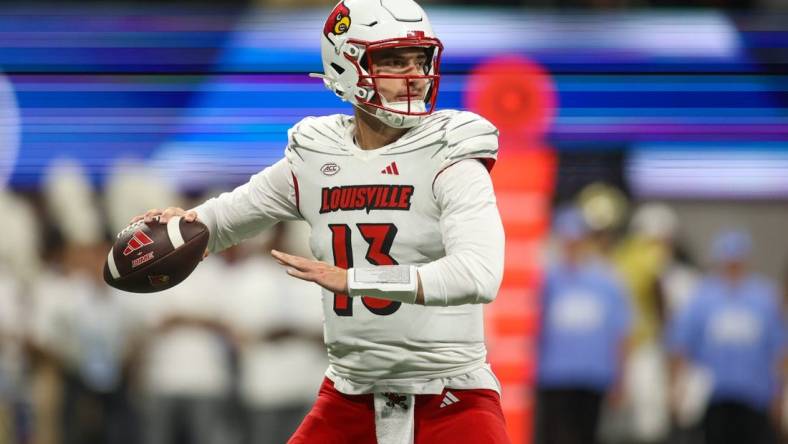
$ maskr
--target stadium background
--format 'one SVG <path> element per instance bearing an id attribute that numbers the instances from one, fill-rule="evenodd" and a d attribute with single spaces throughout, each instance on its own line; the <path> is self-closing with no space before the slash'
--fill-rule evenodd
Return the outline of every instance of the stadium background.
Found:
<path id="1" fill-rule="evenodd" d="M 642 202 L 664 201 L 678 214 L 682 246 L 703 266 L 712 235 L 726 226 L 749 228 L 755 239 L 754 267 L 779 281 L 787 281 L 788 167 L 788 14 L 780 4 L 745 2 L 651 3 L 578 1 L 522 5 L 517 2 L 484 5 L 425 2 L 436 32 L 446 46 L 438 107 L 471 109 L 491 119 L 502 131 L 501 156 L 493 174 L 507 233 L 505 280 L 498 300 L 487 308 L 490 359 L 504 386 L 504 406 L 514 442 L 528 442 L 532 426 L 536 328 L 539 315 L 538 290 L 553 204 L 569 201 L 596 182 L 615 187 L 597 192 L 603 203 L 601 229 L 621 233 L 631 212 Z M 99 197 L 121 164 L 142 166 L 173 189 L 191 198 L 234 187 L 281 157 L 287 128 L 305 116 L 347 112 L 347 107 L 306 74 L 321 71 L 318 37 L 330 1 L 307 4 L 142 2 L 117 4 L 79 2 L 43 5 L 25 3 L 0 5 L 0 122 L 0 184 L 8 195 L 30 206 L 40 223 L 38 250 L 46 250 L 47 232 L 58 225 L 44 214 L 48 170 L 66 160 L 80 165 Z M 35 436 L 34 414 L 23 425 Z M 29 286 L 36 278 L 21 278 Z"/>

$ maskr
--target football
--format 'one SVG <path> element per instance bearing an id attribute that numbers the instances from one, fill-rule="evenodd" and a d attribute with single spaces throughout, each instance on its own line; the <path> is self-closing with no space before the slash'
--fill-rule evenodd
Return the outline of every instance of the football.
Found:
<path id="1" fill-rule="evenodd" d="M 133 224 L 121 231 L 107 257 L 103 273 L 105 282 L 114 288 L 135 293 L 147 293 L 160 291 L 173 287 L 189 276 L 202 259 L 209 239 L 209 233 L 207 227 L 199 221 L 189 222 L 180 217 L 173 217 L 164 225 L 157 220 L 147 223 L 141 221 Z"/>

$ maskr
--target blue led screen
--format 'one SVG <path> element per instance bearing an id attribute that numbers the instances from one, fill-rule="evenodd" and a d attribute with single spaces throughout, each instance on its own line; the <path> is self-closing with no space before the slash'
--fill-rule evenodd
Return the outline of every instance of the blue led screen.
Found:
<path id="1" fill-rule="evenodd" d="M 143 160 L 166 174 L 183 178 L 182 186 L 200 188 L 239 183 L 282 156 L 287 128 L 305 116 L 351 111 L 307 73 L 322 71 L 318 46 L 325 11 L 230 10 L 82 7 L 55 10 L 0 8 L 0 69 L 4 74 L 0 87 L 3 135 L 0 139 L 0 180 L 19 188 L 37 188 L 44 168 L 57 157 L 74 157 L 85 165 L 98 185 L 114 162 L 129 157 Z M 429 9 L 436 32 L 446 47 L 438 108 L 465 108 L 469 72 L 493 57 L 516 54 L 542 66 L 549 75 L 556 95 L 554 117 L 544 139 L 558 149 L 630 149 L 636 152 L 725 150 L 778 152 L 788 148 L 788 16 L 734 18 L 715 11 L 600 13 L 556 13 L 517 10 Z M 647 157 L 637 157 L 641 169 Z"/>

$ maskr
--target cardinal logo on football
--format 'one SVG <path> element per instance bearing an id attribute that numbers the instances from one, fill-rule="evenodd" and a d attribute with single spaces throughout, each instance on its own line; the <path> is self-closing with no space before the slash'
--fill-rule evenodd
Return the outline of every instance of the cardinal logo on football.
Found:
<path id="1" fill-rule="evenodd" d="M 168 284 L 170 280 L 170 276 L 166 275 L 149 275 L 148 277 L 149 283 L 150 281 L 151 286 L 156 287 L 163 286 Z"/>

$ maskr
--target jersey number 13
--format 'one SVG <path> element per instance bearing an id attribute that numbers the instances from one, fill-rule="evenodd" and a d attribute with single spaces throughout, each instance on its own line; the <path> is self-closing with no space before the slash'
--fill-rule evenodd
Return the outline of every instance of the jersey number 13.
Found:
<path id="1" fill-rule="evenodd" d="M 367 261 L 374 265 L 398 265 L 397 261 L 389 255 L 397 229 L 394 224 L 387 223 L 381 224 L 361 223 L 356 225 L 361 235 L 368 244 L 366 256 Z M 346 269 L 353 267 L 353 253 L 351 245 L 351 227 L 345 224 L 330 224 L 329 227 L 332 233 L 332 241 L 334 260 L 336 266 Z M 397 311 L 402 302 L 386 300 L 362 295 L 362 302 L 367 309 L 378 315 L 389 315 Z M 353 316 L 353 311 L 352 299 L 345 293 L 335 293 L 333 307 L 335 313 L 339 316 Z"/>

